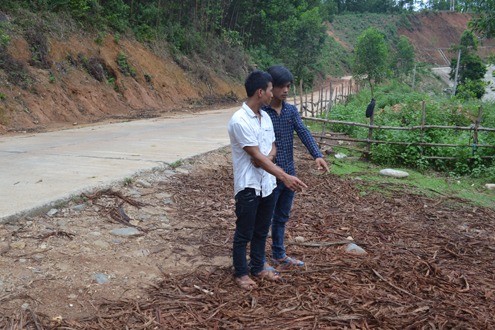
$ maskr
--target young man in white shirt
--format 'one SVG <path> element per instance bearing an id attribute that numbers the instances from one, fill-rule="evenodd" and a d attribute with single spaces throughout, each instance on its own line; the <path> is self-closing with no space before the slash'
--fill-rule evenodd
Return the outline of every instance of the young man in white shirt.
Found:
<path id="1" fill-rule="evenodd" d="M 234 191 L 236 203 L 236 227 L 233 246 L 233 261 L 235 272 L 234 276 L 237 284 L 243 289 L 250 290 L 258 286 L 249 276 L 249 272 L 253 276 L 275 281 L 279 280 L 280 276 L 274 269 L 264 262 L 266 240 L 275 205 L 275 201 L 272 192 L 276 186 L 276 179 L 283 181 L 287 188 L 296 191 L 300 191 L 307 186 L 295 176 L 289 175 L 273 163 L 276 154 L 274 129 L 269 115 L 260 108 L 269 104 L 272 97 L 272 78 L 268 73 L 261 71 L 254 71 L 246 79 L 245 86 L 248 99 L 232 117 L 228 125 L 228 130 L 231 143 L 234 173 Z M 250 242 L 250 265 L 247 264 L 247 246 Z"/>

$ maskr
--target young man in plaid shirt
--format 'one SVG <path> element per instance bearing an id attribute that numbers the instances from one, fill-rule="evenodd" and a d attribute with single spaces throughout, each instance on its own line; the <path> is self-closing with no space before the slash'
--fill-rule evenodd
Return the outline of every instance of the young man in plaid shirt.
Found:
<path id="1" fill-rule="evenodd" d="M 284 170 L 287 174 L 295 175 L 295 169 L 293 155 L 293 145 L 294 133 L 295 131 L 315 161 L 318 169 L 322 171 L 329 171 L 328 166 L 313 137 L 310 132 L 304 124 L 295 106 L 286 102 L 293 79 L 293 76 L 289 70 L 283 66 L 272 66 L 267 70 L 273 78 L 273 97 L 269 105 L 262 108 L 267 112 L 272 121 L 275 132 L 276 156 L 275 163 Z M 297 267 L 303 267 L 305 262 L 287 256 L 284 243 L 285 229 L 286 223 L 289 219 L 291 209 L 295 193 L 294 191 L 285 186 L 283 182 L 277 180 L 277 186 L 273 193 L 276 200 L 276 205 L 273 217 L 271 230 L 272 234 L 272 264 L 280 268 Z"/>

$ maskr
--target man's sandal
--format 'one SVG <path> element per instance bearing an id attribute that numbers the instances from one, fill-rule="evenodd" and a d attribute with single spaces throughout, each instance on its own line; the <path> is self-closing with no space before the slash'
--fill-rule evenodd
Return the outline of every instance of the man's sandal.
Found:
<path id="1" fill-rule="evenodd" d="M 234 278 L 235 283 L 241 288 L 248 291 L 253 289 L 257 288 L 257 284 L 247 275 L 244 275 L 244 276 Z"/>
<path id="2" fill-rule="evenodd" d="M 271 266 L 267 265 L 265 265 L 262 271 L 257 274 L 253 275 L 257 278 L 261 279 L 265 279 L 269 281 L 281 281 L 282 279 L 279 272 L 275 271 L 277 270 Z"/>
<path id="3" fill-rule="evenodd" d="M 272 259 L 272 262 L 274 266 L 280 269 L 297 268 L 302 267 L 306 264 L 304 262 L 291 257 L 285 256 L 284 258 L 280 259 Z"/>

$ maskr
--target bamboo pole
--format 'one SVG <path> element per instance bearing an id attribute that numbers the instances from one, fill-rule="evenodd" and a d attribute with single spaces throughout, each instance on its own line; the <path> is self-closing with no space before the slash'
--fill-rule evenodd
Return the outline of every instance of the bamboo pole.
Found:
<path id="1" fill-rule="evenodd" d="M 424 127 L 426 123 L 426 115 L 425 106 L 425 102 L 423 99 L 422 104 L 422 109 L 421 128 L 421 134 L 420 139 L 421 143 L 424 143 L 424 136 L 425 130 L 424 132 Z M 424 152 L 423 148 L 420 148 L 420 156 L 423 157 L 424 153 Z"/>
<path id="2" fill-rule="evenodd" d="M 320 89 L 318 101 L 318 106 L 320 109 L 323 108 L 323 89 L 325 88 L 325 84 L 323 83 L 320 87 Z"/>
<path id="3" fill-rule="evenodd" d="M 303 85 L 303 80 L 301 79 L 299 83 L 299 89 L 300 107 L 300 111 L 301 115 L 302 115 L 306 116 L 306 112 L 304 108 L 302 95 Z"/>
<path id="4" fill-rule="evenodd" d="M 314 94 L 312 90 L 311 94 L 311 98 L 310 99 L 312 110 L 314 107 L 313 98 L 313 94 Z"/>
<path id="5" fill-rule="evenodd" d="M 472 154 L 474 156 L 476 152 L 478 143 L 478 133 L 479 125 L 481 121 L 482 115 L 482 106 L 479 107 L 478 116 L 476 120 L 473 133 L 473 137 Z"/>
<path id="6" fill-rule="evenodd" d="M 366 158 L 369 160 L 371 157 L 371 143 L 373 131 L 374 117 L 374 110 L 371 114 L 370 119 L 370 123 L 368 131 L 367 144 L 366 148 L 367 152 Z"/>
<path id="7" fill-rule="evenodd" d="M 423 129 L 446 129 L 461 130 L 472 131 L 473 127 L 449 126 L 435 125 L 425 125 Z M 422 126 L 399 127 L 374 125 L 373 128 L 376 129 L 402 130 L 404 131 L 413 130 L 420 130 Z M 369 128 L 371 125 L 367 124 L 351 122 L 335 120 L 328 120 L 327 119 L 328 123 L 337 124 L 341 124 L 351 126 L 355 126 Z M 477 131 L 495 132 L 495 128 L 488 128 L 481 126 L 479 126 Z M 302 119 L 307 119 L 311 121 L 326 121 L 325 119 L 319 118 L 314 118 L 306 117 Z"/>
<path id="8" fill-rule="evenodd" d="M 402 145 L 412 145 L 425 146 L 448 147 L 472 147 L 472 144 L 453 144 L 431 143 L 425 143 L 393 141 L 389 141 L 377 140 L 367 139 L 349 138 L 339 137 L 323 136 L 323 139 L 330 140 L 337 140 L 355 142 L 363 142 L 369 144 L 379 144 Z M 476 146 L 478 147 L 495 148 L 495 145 L 480 144 Z M 313 137 L 322 137 L 317 133 L 313 133 Z"/>
<path id="9" fill-rule="evenodd" d="M 297 109 L 297 94 L 295 85 L 294 84 L 292 85 L 293 89 L 294 104 L 296 107 Z"/>

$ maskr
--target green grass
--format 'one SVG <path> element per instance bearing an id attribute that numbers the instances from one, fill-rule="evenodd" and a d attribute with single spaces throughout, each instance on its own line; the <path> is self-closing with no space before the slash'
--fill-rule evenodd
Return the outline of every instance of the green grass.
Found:
<path id="1" fill-rule="evenodd" d="M 356 180 L 358 189 L 360 189 L 362 197 L 373 192 L 378 192 L 387 196 L 405 191 L 416 194 L 433 198 L 443 198 L 447 197 L 460 198 L 466 200 L 475 205 L 495 208 L 495 191 L 487 190 L 485 186 L 486 180 L 468 177 L 450 177 L 433 171 L 422 173 L 411 169 L 394 167 L 394 169 L 407 171 L 410 175 L 406 178 L 399 179 L 380 175 L 379 171 L 385 167 L 378 166 L 358 159 L 357 157 L 338 159 L 331 157 L 331 173 L 336 175 L 361 180 Z M 336 152 L 341 152 L 349 155 L 350 153 L 346 151 L 339 150 Z M 458 202 L 463 203 L 460 199 Z"/>

